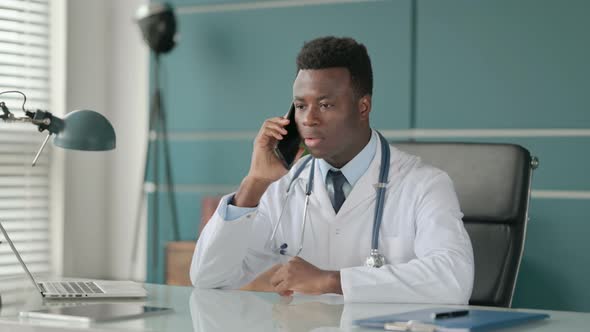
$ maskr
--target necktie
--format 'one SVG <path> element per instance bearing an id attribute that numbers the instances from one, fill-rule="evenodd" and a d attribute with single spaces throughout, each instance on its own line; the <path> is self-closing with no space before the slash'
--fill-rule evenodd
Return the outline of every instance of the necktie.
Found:
<path id="1" fill-rule="evenodd" d="M 337 214 L 342 205 L 345 199 L 345 196 L 343 190 L 343 186 L 347 181 L 345 176 L 340 171 L 336 171 L 330 170 L 328 174 L 332 181 L 334 191 L 331 200 L 334 209 Z"/>

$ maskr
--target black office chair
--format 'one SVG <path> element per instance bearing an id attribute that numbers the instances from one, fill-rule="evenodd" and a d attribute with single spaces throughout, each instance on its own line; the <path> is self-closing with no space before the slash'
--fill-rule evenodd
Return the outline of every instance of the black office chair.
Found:
<path id="1" fill-rule="evenodd" d="M 464 216 L 463 220 L 473 246 L 475 262 L 475 278 L 470 304 L 475 305 L 510 307 L 512 300 L 520 263 L 523 254 L 526 231 L 531 183 L 532 170 L 538 166 L 538 160 L 530 155 L 529 151 L 519 145 L 503 144 L 469 143 L 391 142 L 399 149 L 420 157 L 427 163 L 447 172 L 453 181 Z"/>

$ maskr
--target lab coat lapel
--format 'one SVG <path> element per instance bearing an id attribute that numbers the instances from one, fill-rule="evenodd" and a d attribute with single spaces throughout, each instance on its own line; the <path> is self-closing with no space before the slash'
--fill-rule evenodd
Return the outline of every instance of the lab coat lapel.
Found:
<path id="1" fill-rule="evenodd" d="M 314 205 L 314 199 L 322 213 L 329 217 L 333 218 L 336 215 L 326 189 L 324 181 L 323 181 L 317 160 L 316 159 L 315 168 L 313 191 L 311 197 L 310 196 L 311 201 L 310 205 Z M 303 186 L 304 193 L 308 182 L 310 173 L 310 167 L 306 167 L 306 169 L 301 173 L 299 177 L 302 181 L 299 181 L 299 185 Z M 308 164 L 311 165 L 311 162 Z"/>
<path id="2" fill-rule="evenodd" d="M 378 181 L 381 159 L 380 144 L 373 159 L 366 172 L 361 176 L 344 202 L 338 214 L 338 216 L 347 214 L 356 208 L 360 204 L 375 201 L 376 191 L 374 186 Z"/>

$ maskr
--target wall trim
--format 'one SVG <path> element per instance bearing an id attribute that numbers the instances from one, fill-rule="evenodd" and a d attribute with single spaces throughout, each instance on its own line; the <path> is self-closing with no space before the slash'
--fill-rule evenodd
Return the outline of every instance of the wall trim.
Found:
<path id="1" fill-rule="evenodd" d="M 175 184 L 174 192 L 179 193 L 184 193 L 205 194 L 212 195 L 228 193 L 236 191 L 239 185 L 209 184 Z M 590 200 L 590 191 L 581 190 L 577 191 L 567 190 L 547 190 L 539 189 L 531 191 L 531 198 L 536 199 L 573 199 Z M 155 191 L 155 187 L 153 183 L 145 183 L 144 190 L 148 193 L 152 193 Z M 168 192 L 167 186 L 163 185 L 159 188 L 159 192 Z"/>
<path id="2" fill-rule="evenodd" d="M 174 184 L 174 193 L 183 193 L 206 194 L 210 195 L 223 194 L 230 193 L 236 191 L 239 186 L 238 184 L 234 185 L 214 184 Z M 147 193 L 152 193 L 156 191 L 156 186 L 151 182 L 146 182 L 144 186 L 144 191 Z M 158 192 L 165 193 L 169 191 L 168 185 L 160 185 Z"/>
<path id="3" fill-rule="evenodd" d="M 175 7 L 175 14 L 180 15 L 210 13 L 251 10 L 268 9 L 285 8 L 322 5 L 337 4 L 363 3 L 372 2 L 383 2 L 387 0 L 276 0 L 274 1 L 260 1 L 240 3 L 214 4 L 191 5 L 179 6 Z"/>
<path id="4" fill-rule="evenodd" d="M 556 128 L 552 129 L 425 129 L 379 130 L 388 139 L 447 138 L 500 138 L 507 137 L 532 138 L 549 137 L 553 138 L 576 137 L 590 137 L 590 129 L 565 129 Z M 257 132 L 244 130 L 221 130 L 217 131 L 173 131 L 168 133 L 169 141 L 209 141 L 213 140 L 226 141 L 244 140 L 251 141 L 256 137 Z M 161 135 L 154 135 L 153 132 L 149 139 L 161 139 Z"/>
<path id="5" fill-rule="evenodd" d="M 590 191 L 577 191 L 555 190 L 532 190 L 531 197 L 535 199 L 578 199 L 585 200 L 590 199 Z"/>
<path id="6" fill-rule="evenodd" d="M 246 140 L 251 141 L 257 136 L 257 132 L 251 131 L 187 131 L 183 132 L 168 132 L 168 137 L 170 141 L 209 141 L 213 140 L 226 141 Z M 152 142 L 155 139 L 161 140 L 163 135 L 157 135 L 151 131 L 149 138 Z"/>
<path id="7" fill-rule="evenodd" d="M 382 130 L 381 133 L 387 138 L 402 138 L 406 137 L 411 138 L 440 138 L 455 137 L 459 138 L 466 137 L 472 137 L 476 138 L 483 137 L 567 137 L 590 137 L 590 129 L 565 129 L 561 128 L 541 129 L 532 128 L 528 129 L 421 129 L 399 130 Z"/>

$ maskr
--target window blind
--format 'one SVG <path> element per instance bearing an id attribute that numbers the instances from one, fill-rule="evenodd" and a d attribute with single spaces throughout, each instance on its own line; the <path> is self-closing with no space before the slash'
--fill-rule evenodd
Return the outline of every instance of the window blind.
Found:
<path id="1" fill-rule="evenodd" d="M 50 273 L 51 269 L 51 254 L 49 221 L 50 161 L 52 150 L 49 144 L 34 168 L 30 165 L 45 136 L 37 131 L 36 127 L 30 124 L 0 123 L 0 220 L 31 271 L 36 274 Z M 48 1 L 32 0 L 1 0 L 0 5 L 0 92 L 10 90 L 19 90 L 27 95 L 26 109 L 31 110 L 39 109 L 48 110 L 50 106 L 50 88 L 49 84 L 50 68 L 50 7 Z M 1 234 L 0 236 L 0 280 L 15 276 L 23 276 L 24 272 Z M 0 98 L 15 116 L 23 116 L 22 110 L 23 98 L 18 94 L 2 94 Z M 18 291 L 9 283 L 0 282 L 0 293 L 5 303 L 11 292 Z"/>

